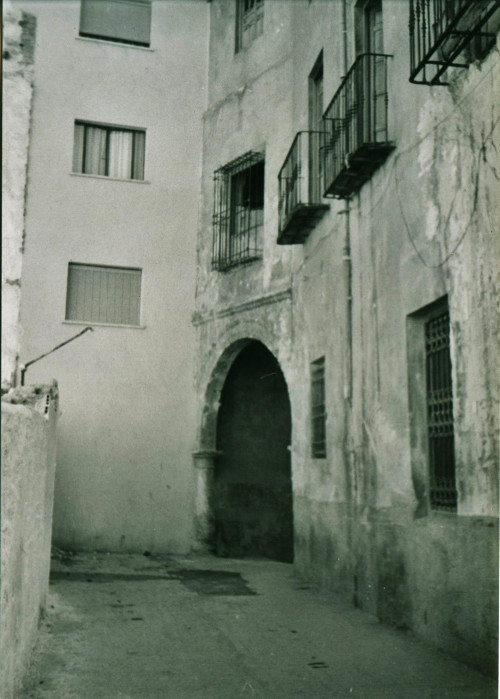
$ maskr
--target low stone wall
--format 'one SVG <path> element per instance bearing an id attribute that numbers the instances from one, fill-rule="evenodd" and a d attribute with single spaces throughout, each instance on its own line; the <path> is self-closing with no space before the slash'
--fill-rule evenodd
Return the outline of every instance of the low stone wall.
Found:
<path id="1" fill-rule="evenodd" d="M 56 430 L 58 395 L 56 382 L 51 386 L 24 387 L 12 390 L 2 398 L 1 409 L 2 422 L 1 469 L 1 601 L 0 662 L 0 698 L 9 699 L 17 697 L 36 642 L 39 621 L 44 609 L 48 587 L 49 575 L 56 446 Z"/>

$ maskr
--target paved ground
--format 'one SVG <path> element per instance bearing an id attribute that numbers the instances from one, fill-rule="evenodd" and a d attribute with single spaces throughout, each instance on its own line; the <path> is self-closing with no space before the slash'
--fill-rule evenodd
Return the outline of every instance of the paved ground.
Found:
<path id="1" fill-rule="evenodd" d="M 432 698 L 497 697 L 496 683 L 415 640 L 410 634 L 381 626 L 373 617 L 296 581 L 290 565 L 263 561 L 240 561 L 225 559 L 88 554 L 54 560 L 49 613 L 43 627 L 40 648 L 23 698 L 44 699 L 138 699 L 232 699 L 248 697 L 317 699 L 337 697 Z"/>

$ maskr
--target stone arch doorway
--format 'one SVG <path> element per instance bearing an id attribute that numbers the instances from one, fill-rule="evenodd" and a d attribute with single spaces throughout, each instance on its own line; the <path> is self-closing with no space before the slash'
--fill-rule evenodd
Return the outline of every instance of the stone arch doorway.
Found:
<path id="1" fill-rule="evenodd" d="M 275 356 L 260 341 L 249 341 L 237 355 L 228 371 L 221 391 L 216 422 L 216 442 L 217 456 L 215 460 L 212 505 L 215 551 L 218 555 L 240 557 L 262 557 L 289 562 L 293 561 L 293 512 L 290 456 L 291 430 L 291 410 L 286 382 Z"/>

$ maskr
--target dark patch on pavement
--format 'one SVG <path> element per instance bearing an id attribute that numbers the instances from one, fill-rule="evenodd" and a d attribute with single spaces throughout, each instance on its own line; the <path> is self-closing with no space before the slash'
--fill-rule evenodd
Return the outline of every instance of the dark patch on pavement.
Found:
<path id="1" fill-rule="evenodd" d="M 136 605 L 132 604 L 123 604 L 119 603 L 117 604 L 110 604 L 109 606 L 113 608 L 120 608 L 133 607 Z"/>
<path id="2" fill-rule="evenodd" d="M 162 580 L 179 579 L 174 575 L 169 574 L 155 575 L 145 575 L 117 573 L 105 573 L 62 571 L 52 571 L 50 577 L 50 582 L 56 582 L 62 580 L 66 580 L 72 582 L 94 582 L 98 583 L 121 582 L 139 582 L 153 580 Z"/>
<path id="3" fill-rule="evenodd" d="M 182 569 L 156 575 L 146 574 L 106 573 L 96 573 L 69 571 L 51 571 L 50 582 L 55 584 L 59 581 L 97 583 L 124 582 L 140 582 L 166 580 L 176 580 L 180 582 L 190 591 L 205 595 L 226 595 L 239 596 L 256 594 L 242 577 L 240 573 L 225 571 L 188 569 Z M 123 606 L 119 604 L 113 606 Z"/>
<path id="4" fill-rule="evenodd" d="M 178 571 L 179 579 L 184 586 L 191 591 L 206 595 L 255 595 L 256 593 L 248 587 L 247 583 L 239 573 L 223 571 L 187 569 Z"/>

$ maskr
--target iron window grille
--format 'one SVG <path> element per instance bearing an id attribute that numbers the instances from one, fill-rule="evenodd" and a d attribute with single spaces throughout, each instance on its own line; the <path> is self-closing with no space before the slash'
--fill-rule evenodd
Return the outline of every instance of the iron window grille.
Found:
<path id="1" fill-rule="evenodd" d="M 263 33 L 264 0 L 236 0 L 236 42 L 235 49 L 236 53 L 250 45 L 255 39 Z"/>
<path id="2" fill-rule="evenodd" d="M 142 270 L 134 268 L 123 268 L 110 266 L 69 263 L 68 270 L 66 308 L 66 320 L 117 325 L 127 325 L 136 326 L 140 325 L 141 282 Z"/>
<path id="3" fill-rule="evenodd" d="M 482 57 L 494 46 L 500 23 L 500 0 L 410 0 L 409 32 L 410 36 L 410 82 L 418 84 L 437 85 L 448 85 L 444 75 L 448 68 L 456 68 L 467 67 L 471 60 Z"/>
<path id="4" fill-rule="evenodd" d="M 81 6 L 79 36 L 146 47 L 150 46 L 151 8 L 151 0 L 81 0 Z"/>
<path id="5" fill-rule="evenodd" d="M 212 258 L 212 269 L 224 270 L 233 266 L 262 258 L 262 237 L 264 206 L 264 154 L 251 151 L 227 164 L 214 173 L 213 253 Z"/>
<path id="6" fill-rule="evenodd" d="M 315 131 L 298 132 L 286 157 L 278 176 L 279 188 L 279 227 L 278 244 L 285 244 L 302 243 L 317 222 L 329 207 L 322 202 L 322 186 L 321 149 L 324 138 L 324 133 Z"/>
<path id="7" fill-rule="evenodd" d="M 325 394 L 325 358 L 322 357 L 311 363 L 311 454 L 312 458 L 326 458 L 326 417 Z"/>
<path id="8" fill-rule="evenodd" d="M 89 122 L 75 121 L 73 160 L 73 173 L 100 175 L 121 179 L 144 180 L 145 155 L 145 131 L 126 127 L 102 125 Z"/>
<path id="9" fill-rule="evenodd" d="M 450 350 L 450 325 L 449 312 L 446 310 L 426 322 L 425 327 L 427 398 L 427 419 L 430 486 L 429 490 L 430 504 L 433 509 L 455 511 L 457 506 L 457 494 L 455 476 L 454 430 L 453 414 L 452 381 Z"/>
<path id="10" fill-rule="evenodd" d="M 323 116 L 324 123 L 327 134 L 323 149 L 325 197 L 347 198 L 357 191 L 366 182 L 394 148 L 394 144 L 390 141 L 388 126 L 388 107 L 387 66 L 390 55 L 376 53 L 366 53 L 358 56 L 339 87 Z"/>

